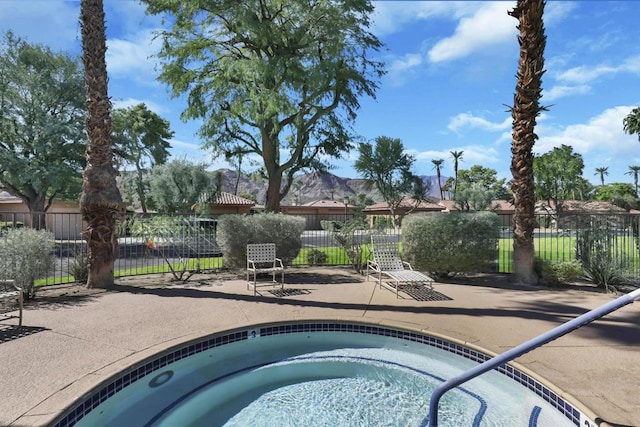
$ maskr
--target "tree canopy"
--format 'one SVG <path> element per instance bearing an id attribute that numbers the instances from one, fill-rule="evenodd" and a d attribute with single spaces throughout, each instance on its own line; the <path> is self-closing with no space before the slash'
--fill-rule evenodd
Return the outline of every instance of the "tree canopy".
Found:
<path id="1" fill-rule="evenodd" d="M 538 200 L 552 201 L 557 214 L 561 216 L 564 201 L 574 199 L 583 199 L 587 188 L 586 181 L 583 177 L 584 162 L 582 156 L 578 153 L 574 153 L 572 146 L 561 145 L 561 147 L 556 147 L 551 151 L 543 154 L 534 158 L 534 175 L 536 190 L 536 196 Z"/>
<path id="2" fill-rule="evenodd" d="M 630 135 L 637 134 L 639 142 L 640 140 L 640 107 L 635 107 L 623 120 L 623 128 L 626 133 Z"/>
<path id="3" fill-rule="evenodd" d="M 354 165 L 355 170 L 374 184 L 388 205 L 393 225 L 395 228 L 397 223 L 396 218 L 398 208 L 407 197 L 411 197 L 417 203 L 425 199 L 427 190 L 422 179 L 413 173 L 411 169 L 415 159 L 404 151 L 404 147 L 400 139 L 380 136 L 375 139 L 375 147 L 369 143 L 364 143 L 359 146 L 359 156 Z"/>
<path id="4" fill-rule="evenodd" d="M 207 172 L 205 163 L 195 164 L 183 159 L 178 159 L 162 165 L 158 165 L 151 169 L 150 184 L 150 196 L 155 207 L 159 212 L 169 214 L 185 214 L 198 210 L 199 205 L 206 205 L 217 197 L 220 187 L 220 181 L 214 174 Z"/>
<path id="5" fill-rule="evenodd" d="M 0 144 L 0 183 L 13 195 L 22 199 L 31 212 L 46 212 L 55 198 L 77 200 L 81 191 L 85 149 L 84 121 L 86 112 L 83 70 L 79 60 L 62 53 L 57 53 L 42 45 L 32 45 L 8 32 L 0 46 Z"/>
<path id="6" fill-rule="evenodd" d="M 173 96 L 187 95 L 187 106 L 181 118 L 202 120 L 200 131 L 204 147 L 213 149 L 215 155 L 256 155 L 261 158 L 268 181 L 266 210 L 279 211 L 280 201 L 288 192 L 297 172 L 303 169 L 322 169 L 327 167 L 329 160 L 352 148 L 353 135 L 349 126 L 355 119 L 361 95 L 374 97 L 383 72 L 382 63 L 368 59 L 371 54 L 381 48 L 381 43 L 368 29 L 373 6 L 369 0 L 353 0 L 345 2 L 333 2 L 322 0 L 292 0 L 285 2 L 273 0 L 195 0 L 187 2 L 180 0 L 143 0 L 151 14 L 170 14 L 173 27 L 163 33 L 164 45 L 159 55 L 163 62 L 160 79 L 171 87 Z"/>
<path id="7" fill-rule="evenodd" d="M 457 186 L 458 190 L 463 190 L 474 186 L 478 189 L 483 189 L 487 192 L 491 192 L 494 198 L 503 199 L 508 199 L 510 194 L 506 186 L 506 178 L 498 179 L 497 176 L 497 171 L 491 168 L 487 168 L 480 165 L 474 165 L 468 169 L 462 169 L 458 171 L 458 181 Z"/>
<path id="8" fill-rule="evenodd" d="M 151 167 L 165 163 L 168 159 L 171 146 L 168 140 L 173 136 L 174 132 L 170 130 L 169 122 L 147 108 L 146 104 L 142 103 L 132 107 L 114 110 L 112 114 L 112 145 L 116 163 L 119 169 L 130 167 L 134 168 L 135 173 L 130 184 L 143 212 L 147 212 L 147 202 L 148 182 L 147 175 Z"/>

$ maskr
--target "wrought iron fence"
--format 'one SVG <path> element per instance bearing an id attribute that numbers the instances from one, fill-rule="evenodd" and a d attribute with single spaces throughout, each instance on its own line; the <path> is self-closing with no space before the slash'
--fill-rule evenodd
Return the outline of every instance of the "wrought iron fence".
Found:
<path id="1" fill-rule="evenodd" d="M 627 272 L 629 276 L 640 277 L 640 215 L 628 214 L 581 214 L 564 215 L 560 220 L 550 215 L 541 215 L 537 218 L 539 227 L 534 232 L 534 244 L 537 257 L 553 262 L 577 260 L 588 262 L 597 254 L 604 254 Z M 175 217 L 182 224 L 171 233 L 155 236 L 134 231 L 130 227 L 141 214 L 129 214 L 119 229 L 118 252 L 114 272 L 117 277 L 170 271 L 170 266 L 190 270 L 211 270 L 223 267 L 223 257 L 215 239 L 216 235 L 215 221 L 209 221 L 191 216 Z M 61 212 L 49 212 L 35 215 L 24 212 L 0 213 L 0 229 L 24 226 L 49 229 L 55 235 L 55 248 L 56 266 L 51 275 L 42 279 L 39 284 L 55 284 L 75 281 L 78 264 L 86 257 L 86 244 L 81 235 L 85 226 L 79 213 Z M 339 225 L 346 219 L 351 219 L 353 214 L 333 215 L 324 219 L 316 215 L 298 215 L 305 217 L 307 227 L 302 236 L 302 249 L 293 262 L 293 266 L 306 266 L 319 260 L 309 253 L 315 249 L 326 254 L 321 261 L 325 265 L 351 265 L 351 260 L 333 231 L 321 228 L 329 222 Z M 492 269 L 501 273 L 512 273 L 513 245 L 512 215 L 502 213 L 498 257 Z M 376 230 L 358 230 L 351 235 L 354 244 L 367 245 L 369 235 Z M 398 242 L 402 241 L 401 230 L 385 229 L 386 234 L 393 235 Z M 368 257 L 366 245 L 362 257 Z"/>

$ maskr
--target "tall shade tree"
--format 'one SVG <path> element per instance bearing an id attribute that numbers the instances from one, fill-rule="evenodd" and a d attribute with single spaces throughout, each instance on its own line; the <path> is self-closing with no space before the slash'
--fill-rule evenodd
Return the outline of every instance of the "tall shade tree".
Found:
<path id="1" fill-rule="evenodd" d="M 637 134 L 639 142 L 640 140 L 640 107 L 635 107 L 623 120 L 623 128 L 626 133 L 630 135 Z"/>
<path id="2" fill-rule="evenodd" d="M 605 175 L 608 175 L 608 167 L 596 167 L 595 170 L 595 175 L 599 175 L 600 177 L 601 185 L 604 186 L 605 184 L 604 179 Z"/>
<path id="3" fill-rule="evenodd" d="M 107 92 L 107 73 L 105 57 L 106 49 L 105 18 L 102 0 L 81 0 L 80 20 L 82 36 L 82 55 L 85 73 L 87 115 L 86 120 L 86 130 L 88 139 L 86 149 L 86 165 L 83 176 L 83 184 L 80 205 L 81 214 L 88 227 L 82 233 L 88 244 L 88 274 L 87 287 L 92 288 L 104 288 L 112 286 L 114 282 L 113 270 L 118 251 L 116 225 L 121 216 L 123 207 L 122 199 L 116 183 L 116 173 L 112 163 L 110 110 L 111 105 Z"/>
<path id="4" fill-rule="evenodd" d="M 194 164 L 184 159 L 178 159 L 165 164 L 156 166 L 151 170 L 150 185 L 150 194 L 155 206 L 159 212 L 167 214 L 185 214 L 198 210 L 198 204 L 205 208 L 218 197 L 222 182 L 220 173 L 212 174 L 206 170 L 207 165 L 203 163 Z"/>
<path id="5" fill-rule="evenodd" d="M 361 95 L 374 97 L 379 79 L 384 73 L 382 64 L 368 58 L 381 48 L 381 42 L 368 29 L 373 6 L 369 0 L 355 0 L 335 2 L 326 0 L 246 0 L 143 0 L 151 14 L 170 13 L 173 28 L 163 33 L 164 44 L 159 56 L 163 61 L 160 79 L 171 87 L 173 96 L 187 95 L 187 107 L 182 114 L 182 119 L 202 119 L 200 131 L 204 147 L 213 149 L 214 155 L 243 155 L 256 154 L 261 158 L 268 181 L 265 210 L 279 211 L 281 201 L 289 191 L 296 173 L 301 170 L 324 170 L 331 159 L 352 148 L 353 137 L 349 125 L 355 120 Z"/>
<path id="6" fill-rule="evenodd" d="M 55 199 L 77 200 L 81 191 L 81 176 L 84 165 L 84 143 L 85 95 L 82 68 L 79 60 L 60 53 L 56 53 L 41 45 L 32 45 L 8 32 L 0 45 L 0 185 L 13 195 L 20 198 L 32 214 L 32 226 L 36 228 L 44 227 L 44 214 Z"/>
<path id="7" fill-rule="evenodd" d="M 404 147 L 400 139 L 380 136 L 375 139 L 375 147 L 368 143 L 364 143 L 359 146 L 359 156 L 354 165 L 355 170 L 374 184 L 387 204 L 390 212 L 393 228 L 397 227 L 397 209 L 408 196 L 418 203 L 426 198 L 426 189 L 421 178 L 415 175 L 411 170 L 415 158 L 404 151 Z"/>
<path id="8" fill-rule="evenodd" d="M 432 162 L 436 171 L 438 185 L 439 189 L 440 199 L 442 200 L 444 199 L 443 186 L 441 180 L 441 169 L 443 162 L 444 164 L 444 159 L 431 159 Z"/>
<path id="9" fill-rule="evenodd" d="M 534 160 L 534 171 L 536 199 L 547 201 L 549 205 L 553 205 L 557 218 L 561 218 L 564 210 L 565 201 L 573 199 L 582 198 L 583 190 L 585 188 L 583 175 L 584 163 L 582 156 L 578 153 L 573 152 L 572 146 L 562 145 L 548 152 L 538 156 Z"/>
<path id="10" fill-rule="evenodd" d="M 148 108 L 142 103 L 125 109 L 117 109 L 112 112 L 112 149 L 115 156 L 114 160 L 119 169 L 134 168 L 133 186 L 142 211 L 147 213 L 147 203 L 148 183 L 147 174 L 152 166 L 164 164 L 168 159 L 171 146 L 169 140 L 175 134 L 170 129 L 170 123 Z"/>
<path id="11" fill-rule="evenodd" d="M 450 151 L 450 153 L 454 161 L 454 180 L 453 197 L 455 200 L 455 196 L 458 188 L 458 177 L 459 161 L 461 161 L 462 160 L 464 151 L 457 151 L 453 150 L 455 151 Z"/>
<path id="12" fill-rule="evenodd" d="M 638 197 L 638 177 L 640 173 L 640 166 L 632 166 L 634 165 L 627 167 L 630 169 L 624 174 L 633 176 L 635 193 L 636 197 Z"/>
<path id="13" fill-rule="evenodd" d="M 535 205 L 535 192 L 533 166 L 533 147 L 538 137 L 535 132 L 536 119 L 543 109 L 539 103 L 542 93 L 542 77 L 544 73 L 544 53 L 546 42 L 543 19 L 543 15 L 545 4 L 545 0 L 517 0 L 516 7 L 508 14 L 517 19 L 519 32 L 518 39 L 520 51 L 514 100 L 514 105 L 511 111 L 513 121 L 512 130 L 512 157 L 511 168 L 512 178 L 511 182 L 515 208 L 514 219 L 514 273 L 523 283 L 537 283 L 537 278 L 534 269 L 534 243 L 533 236 L 535 225 L 534 211 Z"/>

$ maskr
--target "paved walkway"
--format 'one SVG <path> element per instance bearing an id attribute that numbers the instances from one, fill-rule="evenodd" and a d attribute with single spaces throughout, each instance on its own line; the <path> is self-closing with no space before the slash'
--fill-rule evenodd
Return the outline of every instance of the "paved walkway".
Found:
<path id="1" fill-rule="evenodd" d="M 15 318 L 0 323 L 0 426 L 46 426 L 62 409 L 101 381 L 130 364 L 184 341 L 234 327 L 276 320 L 305 319 L 351 319 L 405 327 L 441 334 L 496 352 L 501 352 L 613 299 L 612 295 L 580 290 L 542 290 L 510 283 L 500 277 L 473 284 L 435 284 L 435 289 L 451 299 L 439 301 L 417 301 L 409 297 L 397 299 L 389 290 L 379 288 L 347 269 L 328 268 L 324 269 L 297 269 L 289 271 L 287 288 L 304 290 L 301 294 L 277 298 L 262 288 L 262 295 L 254 298 L 240 278 L 224 279 L 215 275 L 196 277 L 186 284 L 173 284 L 160 276 L 143 278 L 133 277 L 119 279 L 114 290 L 96 292 L 85 295 L 68 286 L 68 297 L 47 298 L 44 294 L 25 310 L 23 336 L 13 337 Z M 574 397 L 599 417 L 600 425 L 623 426 L 640 426 L 640 305 L 632 304 L 586 327 L 519 358 L 519 363 Z"/>

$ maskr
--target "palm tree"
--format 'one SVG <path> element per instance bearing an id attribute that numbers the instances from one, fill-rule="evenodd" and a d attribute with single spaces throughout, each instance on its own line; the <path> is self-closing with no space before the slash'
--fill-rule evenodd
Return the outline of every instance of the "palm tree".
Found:
<path id="1" fill-rule="evenodd" d="M 520 51 L 514 100 L 514 105 L 511 111 L 513 121 L 512 130 L 512 155 L 511 170 L 513 178 L 511 182 L 515 208 L 514 219 L 514 273 L 523 283 L 537 283 L 537 277 L 533 267 L 534 261 L 534 247 L 533 234 L 535 226 L 534 210 L 535 200 L 533 165 L 533 146 L 538 137 L 535 132 L 536 118 L 545 109 L 538 104 L 542 93 L 542 77 L 544 73 L 544 51 L 546 43 L 543 19 L 545 0 L 517 0 L 516 7 L 508 13 L 518 20 Z"/>
<path id="2" fill-rule="evenodd" d="M 89 271 L 87 284 L 88 288 L 104 288 L 112 286 L 114 282 L 113 272 L 117 251 L 117 241 L 115 231 L 116 223 L 122 214 L 123 206 L 121 195 L 116 185 L 116 173 L 112 163 L 110 110 L 111 106 L 107 91 L 105 16 L 102 0 L 81 0 L 80 18 L 82 35 L 82 56 L 85 73 L 85 82 L 87 94 L 87 106 L 86 129 L 88 139 L 86 151 L 87 164 L 83 174 L 83 188 L 80 204 L 82 216 L 87 225 L 83 233 L 88 245 L 88 265 Z"/>
<path id="3" fill-rule="evenodd" d="M 453 196 L 454 200 L 457 191 L 458 181 L 458 171 L 459 161 L 461 161 L 463 156 L 463 151 L 457 151 L 453 150 L 455 151 L 449 151 L 452 156 L 454 160 L 454 176 L 455 182 L 454 180 Z"/>
<path id="4" fill-rule="evenodd" d="M 604 176 L 607 175 L 608 175 L 608 167 L 598 167 L 594 169 L 596 171 L 595 175 L 600 175 L 601 185 L 603 186 L 605 185 L 604 180 Z"/>
<path id="5" fill-rule="evenodd" d="M 434 165 L 435 170 L 436 168 L 438 186 L 439 186 L 440 199 L 442 200 L 444 199 L 443 194 L 443 192 L 441 180 L 441 166 L 444 162 L 444 159 L 432 159 L 432 162 Z"/>
<path id="6" fill-rule="evenodd" d="M 624 174 L 631 175 L 632 175 L 634 179 L 634 185 L 636 197 L 638 197 L 638 178 L 640 171 L 640 166 L 629 166 L 629 171 Z"/>
<path id="7" fill-rule="evenodd" d="M 640 107 L 635 107 L 623 120 L 623 127 L 624 131 L 630 135 L 637 134 L 640 142 Z"/>

